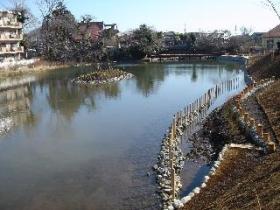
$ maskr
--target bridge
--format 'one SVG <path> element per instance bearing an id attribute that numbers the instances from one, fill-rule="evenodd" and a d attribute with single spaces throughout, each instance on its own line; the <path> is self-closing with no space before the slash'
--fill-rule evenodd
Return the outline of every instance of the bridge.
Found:
<path id="1" fill-rule="evenodd" d="M 186 59 L 190 60 L 192 58 L 197 58 L 201 60 L 203 58 L 216 58 L 222 55 L 222 53 L 210 53 L 206 54 L 154 54 L 149 57 L 152 59 L 160 59 L 158 60 L 165 59 L 169 59 L 176 58 L 180 60 L 184 60 Z"/>

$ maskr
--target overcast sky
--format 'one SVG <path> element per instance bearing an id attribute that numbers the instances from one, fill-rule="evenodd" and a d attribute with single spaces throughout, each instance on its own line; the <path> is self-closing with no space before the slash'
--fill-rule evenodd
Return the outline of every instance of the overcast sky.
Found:
<path id="1" fill-rule="evenodd" d="M 187 32 L 203 30 L 204 31 L 210 31 L 216 29 L 228 29 L 234 32 L 236 27 L 239 28 L 242 26 L 250 27 L 255 31 L 267 31 L 280 23 L 279 19 L 276 16 L 270 9 L 263 4 L 262 0 L 66 0 L 66 5 L 78 20 L 84 14 L 89 14 L 95 17 L 99 21 L 103 21 L 107 23 L 117 23 L 120 30 L 125 31 L 135 28 L 141 24 L 145 23 L 159 30 L 166 31 L 174 30 L 173 31 L 183 32 L 186 28 Z M 36 16 L 41 17 L 34 0 L 25 0 L 28 6 Z M 8 0 L 0 0 L 0 7 L 8 6 Z M 280 1 L 276 0 L 280 4 Z"/>

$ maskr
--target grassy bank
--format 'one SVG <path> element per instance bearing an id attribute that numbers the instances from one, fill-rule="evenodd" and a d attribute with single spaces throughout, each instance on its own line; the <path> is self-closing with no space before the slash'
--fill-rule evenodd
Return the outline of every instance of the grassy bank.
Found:
<path id="1" fill-rule="evenodd" d="M 259 209 L 270 210 L 279 209 L 280 203 L 280 156 L 279 151 L 280 129 L 280 81 L 277 81 L 268 87 L 247 98 L 243 103 L 246 110 L 252 116 L 264 125 L 265 132 L 273 133 L 272 139 L 277 145 L 277 149 L 275 153 L 267 154 L 261 151 L 256 147 L 252 150 L 235 148 L 227 151 L 223 161 L 215 176 L 211 177 L 206 187 L 189 202 L 185 205 L 184 210 L 225 209 Z M 252 143 L 252 141 L 239 126 L 237 120 L 232 111 L 234 101 L 230 101 L 217 112 L 214 112 L 208 119 L 204 125 L 204 128 L 197 134 L 201 141 L 207 141 L 215 152 L 210 161 L 215 159 L 218 153 L 225 144 L 232 143 Z M 280 78 L 280 56 L 273 57 L 267 56 L 256 61 L 250 66 L 248 70 L 255 80 L 259 81 L 265 78 L 273 77 Z"/>

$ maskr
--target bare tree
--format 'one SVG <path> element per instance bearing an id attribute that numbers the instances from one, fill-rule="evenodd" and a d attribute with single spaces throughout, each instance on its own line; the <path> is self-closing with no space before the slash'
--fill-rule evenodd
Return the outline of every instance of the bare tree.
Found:
<path id="1" fill-rule="evenodd" d="M 48 16 L 52 14 L 52 13 L 55 9 L 59 2 L 65 3 L 64 2 L 64 0 L 36 0 L 36 2 L 37 6 L 41 13 L 42 17 L 42 19 L 44 19 Z"/>
<path id="2" fill-rule="evenodd" d="M 267 3 L 269 7 L 273 8 L 272 9 L 279 19 L 280 21 L 280 11 L 278 10 L 276 5 L 275 2 L 274 2 L 271 0 L 266 0 Z"/>
<path id="3" fill-rule="evenodd" d="M 36 2 L 37 6 L 41 13 L 42 22 L 41 33 L 42 37 L 45 42 L 45 48 L 46 54 L 49 54 L 50 50 L 50 19 L 52 14 L 55 10 L 58 4 L 60 3 L 64 4 L 64 0 L 36 0 Z"/>
<path id="4" fill-rule="evenodd" d="M 9 6 L 6 8 L 18 14 L 18 20 L 24 24 L 24 27 L 23 27 L 25 31 L 29 31 L 37 27 L 38 23 L 38 19 L 32 14 L 30 9 L 27 7 L 26 2 L 25 0 L 9 0 Z"/>

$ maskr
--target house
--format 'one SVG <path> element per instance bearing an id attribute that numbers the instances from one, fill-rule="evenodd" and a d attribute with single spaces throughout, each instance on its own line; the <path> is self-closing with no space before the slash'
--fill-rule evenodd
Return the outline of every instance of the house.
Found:
<path id="1" fill-rule="evenodd" d="M 102 22 L 91 22 L 87 23 L 79 23 L 78 30 L 78 35 L 74 38 L 77 40 L 82 40 L 84 38 L 90 39 L 90 40 L 95 42 L 96 41 L 100 38 L 104 29 L 104 23 Z"/>
<path id="2" fill-rule="evenodd" d="M 20 14 L 14 12 L 6 11 L 0 11 L 0 57 L 3 59 L 20 59 L 24 52 L 24 48 L 21 44 L 21 43 L 23 39 L 23 25 L 18 19 L 18 18 Z"/>
<path id="3" fill-rule="evenodd" d="M 95 42 L 99 40 L 99 38 L 101 38 L 105 31 L 106 32 L 113 34 L 117 33 L 117 25 L 115 24 L 104 24 L 104 22 L 89 22 L 87 23 L 79 23 L 78 29 L 78 33 L 79 34 L 75 35 L 75 40 L 78 41 L 79 41 L 85 38 L 88 39 L 89 39 L 93 42 Z"/>
<path id="4" fill-rule="evenodd" d="M 275 50 L 280 49 L 280 25 L 277 26 L 263 35 L 262 40 L 263 47 L 265 51 L 271 51 Z"/>

